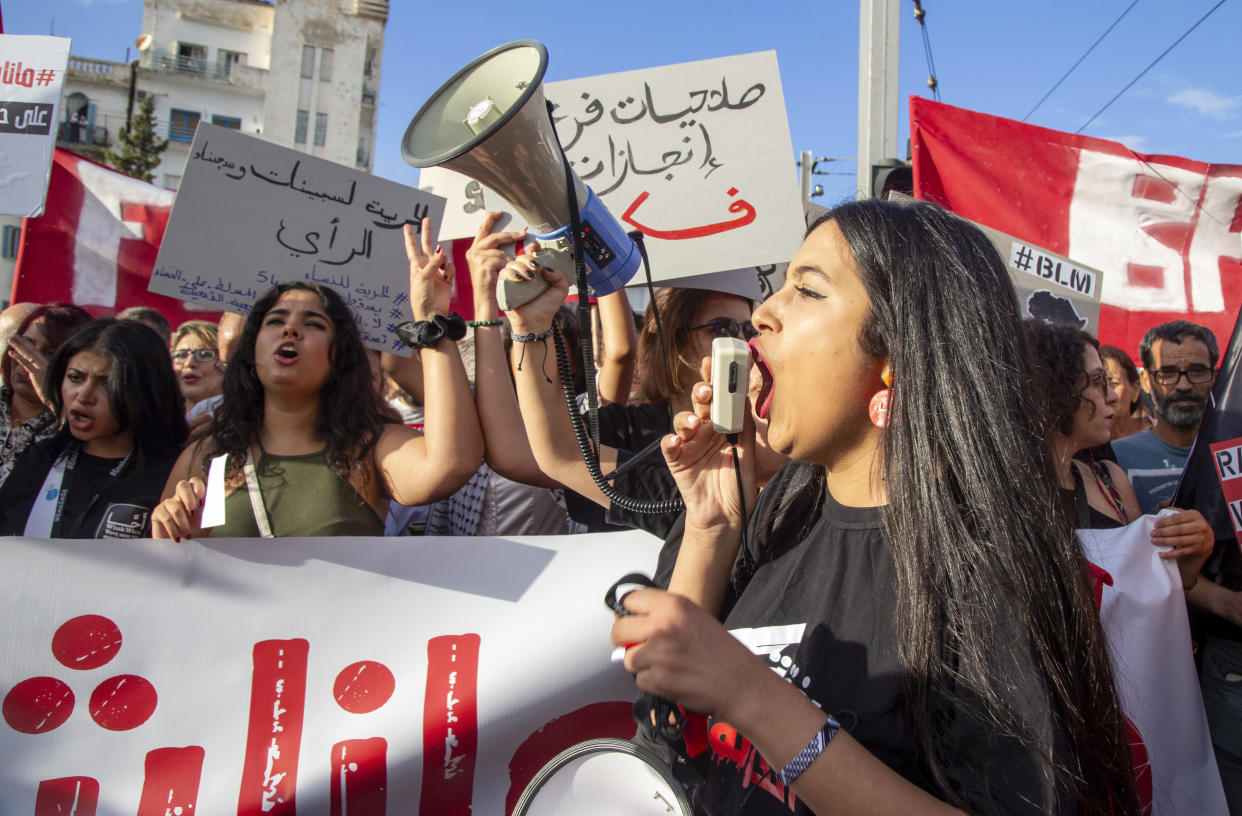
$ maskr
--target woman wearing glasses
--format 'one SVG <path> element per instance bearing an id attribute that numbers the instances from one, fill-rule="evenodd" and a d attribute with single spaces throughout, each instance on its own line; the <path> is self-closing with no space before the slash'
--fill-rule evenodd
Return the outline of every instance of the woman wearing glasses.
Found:
<path id="1" fill-rule="evenodd" d="M 1139 810 L 1127 740 L 1083 558 L 1069 525 L 1046 499 L 1056 489 L 1048 445 L 1035 432 L 1038 414 L 1016 298 L 1002 260 L 980 230 L 928 203 L 868 200 L 843 204 L 812 225 L 788 272 L 783 288 L 755 310 L 753 352 L 765 383 L 756 402 L 772 448 L 794 459 L 764 488 L 743 539 L 739 497 L 727 442 L 709 423 L 710 385 L 695 386 L 693 411 L 679 414 L 663 450 L 687 505 L 686 528 L 668 592 L 645 588 L 626 595 L 611 633 L 639 687 L 709 716 L 704 780 L 694 793 L 698 813 L 875 813 L 1134 814 Z"/>
<path id="2" fill-rule="evenodd" d="M 1040 320 L 1027 320 L 1023 328 L 1041 376 L 1037 377 L 1044 389 L 1045 429 L 1067 515 L 1074 520 L 1077 528 L 1104 529 L 1124 526 L 1142 515 L 1135 492 L 1124 471 L 1114 462 L 1105 460 L 1081 461 L 1073 457 L 1077 452 L 1108 442 L 1120 401 L 1109 380 L 1097 339 L 1073 326 L 1055 326 Z M 1176 559 L 1184 588 L 1189 592 L 1214 544 L 1213 530 L 1197 510 L 1184 510 L 1156 521 L 1151 543 L 1169 549 L 1160 553 L 1162 559 Z"/>
<path id="3" fill-rule="evenodd" d="M 182 324 L 173 335 L 171 358 L 181 393 L 185 400 L 186 413 L 190 414 L 199 403 L 222 392 L 223 370 L 218 361 L 217 342 L 217 326 L 207 321 L 191 320 Z"/>

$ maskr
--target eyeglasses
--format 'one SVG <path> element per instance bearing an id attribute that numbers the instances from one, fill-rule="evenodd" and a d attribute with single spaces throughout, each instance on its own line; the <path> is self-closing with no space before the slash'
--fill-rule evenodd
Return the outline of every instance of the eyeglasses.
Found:
<path id="1" fill-rule="evenodd" d="M 1208 382 L 1212 379 L 1214 372 L 1213 368 L 1201 365 L 1195 365 L 1186 369 L 1166 368 L 1157 369 L 1151 372 L 1152 379 L 1157 383 L 1163 386 L 1174 386 L 1178 384 L 1183 374 L 1190 384 L 1203 384 Z"/>
<path id="2" fill-rule="evenodd" d="M 201 363 L 205 363 L 213 361 L 217 358 L 217 350 L 208 348 L 200 348 L 196 349 L 182 349 L 171 352 L 171 357 L 174 362 L 185 363 L 192 356 L 194 360 Z"/>
<path id="3" fill-rule="evenodd" d="M 750 321 L 739 322 L 727 317 L 717 317 L 701 325 L 692 327 L 692 331 L 710 328 L 714 331 L 716 337 L 730 337 L 747 340 L 757 337 L 759 333 Z"/>

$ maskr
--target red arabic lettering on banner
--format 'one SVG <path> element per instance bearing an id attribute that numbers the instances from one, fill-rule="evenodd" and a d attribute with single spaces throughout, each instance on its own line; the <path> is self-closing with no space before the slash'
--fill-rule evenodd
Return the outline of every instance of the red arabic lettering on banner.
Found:
<path id="1" fill-rule="evenodd" d="M 1099 338 L 1105 343 L 1119 346 L 1137 360 L 1139 342 L 1148 328 L 1171 319 L 1187 319 L 1212 328 L 1222 348 L 1226 345 L 1242 300 L 1242 165 L 1211 164 L 1172 156 L 1138 154 L 1117 142 L 1056 131 L 912 97 L 910 107 L 915 197 L 935 201 L 962 216 L 1046 248 L 1104 272 Z"/>
<path id="2" fill-rule="evenodd" d="M 220 312 L 206 311 L 185 302 L 146 291 L 176 193 L 136 180 L 59 148 L 55 151 L 44 215 L 24 220 L 10 302 L 33 302 L 70 301 L 96 314 L 111 314 L 132 306 L 147 306 L 157 309 L 174 327 L 189 319 L 217 320 Z"/>

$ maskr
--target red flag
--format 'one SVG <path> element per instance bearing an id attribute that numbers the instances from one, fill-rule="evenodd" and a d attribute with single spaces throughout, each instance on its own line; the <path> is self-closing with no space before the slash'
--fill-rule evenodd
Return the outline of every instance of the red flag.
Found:
<path id="1" fill-rule="evenodd" d="M 189 318 L 216 320 L 220 313 L 146 291 L 176 193 L 134 179 L 67 151 L 56 148 L 44 216 L 24 219 L 11 298 L 12 302 L 28 301 L 44 303 L 56 300 L 68 300 L 96 314 L 111 314 L 131 306 L 151 306 L 163 314 L 174 328 Z"/>
<path id="2" fill-rule="evenodd" d="M 1122 348 L 1137 359 L 1139 342 L 1148 328 L 1171 319 L 1187 319 L 1213 329 L 1222 345 L 1229 339 L 1242 298 L 1242 165 L 1209 164 L 1171 156 L 1137 154 L 1119 143 L 1047 129 L 912 97 L 910 106 L 915 196 L 938 202 L 962 216 L 1069 257 L 1104 272 L 1099 338 Z"/>

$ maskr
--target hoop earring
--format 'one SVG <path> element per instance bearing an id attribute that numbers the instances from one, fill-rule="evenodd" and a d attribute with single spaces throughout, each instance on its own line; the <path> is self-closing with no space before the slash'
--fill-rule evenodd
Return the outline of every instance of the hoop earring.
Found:
<path id="1" fill-rule="evenodd" d="M 883 429 L 887 427 L 889 421 L 890 399 L 891 390 L 887 388 L 875 393 L 870 401 L 868 412 L 869 418 L 872 424 L 879 429 Z"/>

